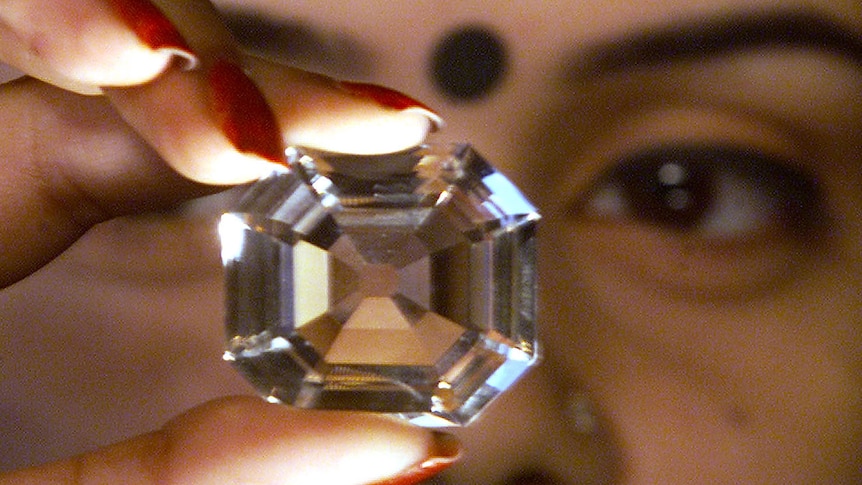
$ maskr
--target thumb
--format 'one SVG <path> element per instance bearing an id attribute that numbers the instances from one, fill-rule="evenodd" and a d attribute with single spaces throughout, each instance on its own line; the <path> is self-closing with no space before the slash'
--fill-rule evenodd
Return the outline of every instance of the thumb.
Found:
<path id="1" fill-rule="evenodd" d="M 427 477 L 454 462 L 458 453 L 458 445 L 449 435 L 410 426 L 382 416 L 293 409 L 249 397 L 232 397 L 207 403 L 177 417 L 161 429 L 96 451 L 51 464 L 17 471 L 0 477 L 0 484 L 51 483 L 221 484 L 226 483 L 283 483 L 287 484 L 332 483 L 344 484 L 395 483 L 406 485 Z"/>

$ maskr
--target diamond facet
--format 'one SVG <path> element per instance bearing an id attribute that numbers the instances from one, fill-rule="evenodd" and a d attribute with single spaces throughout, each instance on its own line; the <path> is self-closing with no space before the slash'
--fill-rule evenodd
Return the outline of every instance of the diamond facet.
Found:
<path id="1" fill-rule="evenodd" d="M 459 425 L 468 423 L 495 397 L 507 388 L 537 360 L 535 333 L 536 294 L 535 233 L 539 215 L 516 187 L 465 144 L 444 148 L 425 146 L 391 155 L 368 157 L 324 154 L 302 149 L 288 150 L 288 167 L 256 182 L 233 210 L 223 215 L 219 228 L 227 291 L 227 349 L 225 355 L 263 395 L 274 401 L 305 408 L 355 410 L 394 413 L 421 425 Z"/>

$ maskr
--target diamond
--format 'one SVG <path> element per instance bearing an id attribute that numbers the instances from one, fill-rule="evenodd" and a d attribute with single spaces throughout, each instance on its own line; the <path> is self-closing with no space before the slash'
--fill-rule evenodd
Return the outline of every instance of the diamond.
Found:
<path id="1" fill-rule="evenodd" d="M 535 235 L 539 215 L 517 188 L 466 144 L 443 148 L 430 146 L 378 157 L 336 155 L 295 148 L 288 149 L 288 166 L 253 184 L 234 209 L 223 215 L 219 226 L 227 292 L 227 349 L 224 356 L 269 400 L 304 408 L 370 411 L 396 414 L 419 425 L 465 425 L 536 362 L 535 318 L 536 306 Z"/>

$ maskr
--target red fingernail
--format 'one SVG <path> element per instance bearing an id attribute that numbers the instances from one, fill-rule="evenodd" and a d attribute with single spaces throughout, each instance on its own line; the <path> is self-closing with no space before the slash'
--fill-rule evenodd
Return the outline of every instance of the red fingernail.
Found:
<path id="1" fill-rule="evenodd" d="M 121 19 L 136 35 L 142 42 L 154 50 L 166 50 L 186 60 L 186 69 L 191 69 L 197 66 L 198 58 L 192 51 L 185 40 L 173 24 L 157 7 L 147 0 L 111 0 L 110 3 Z"/>
<path id="2" fill-rule="evenodd" d="M 372 100 L 385 107 L 401 111 L 412 109 L 421 111 L 427 116 L 432 123 L 435 130 L 440 128 L 443 124 L 442 117 L 426 105 L 400 92 L 381 86 L 373 84 L 347 81 L 337 81 L 338 86 L 345 91 L 354 95 L 364 97 Z"/>
<path id="3" fill-rule="evenodd" d="M 414 485 L 439 473 L 456 462 L 461 452 L 461 448 L 460 441 L 454 436 L 447 433 L 435 431 L 433 435 L 433 441 L 426 460 L 406 470 L 397 476 L 383 481 L 377 482 L 373 485 Z"/>
<path id="4" fill-rule="evenodd" d="M 215 61 L 209 72 L 209 81 L 215 116 L 223 132 L 238 151 L 255 154 L 265 159 L 278 163 L 283 163 L 284 149 L 282 135 L 276 117 L 260 91 L 254 83 L 237 64 L 224 60 Z"/>

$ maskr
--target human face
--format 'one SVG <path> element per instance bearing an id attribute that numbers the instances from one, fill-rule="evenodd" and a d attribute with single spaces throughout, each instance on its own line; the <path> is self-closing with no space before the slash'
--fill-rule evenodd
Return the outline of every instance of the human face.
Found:
<path id="1" fill-rule="evenodd" d="M 313 69 L 393 86 L 434 106 L 448 122 L 436 140 L 470 140 L 480 152 L 523 185 L 542 211 L 542 333 L 546 362 L 462 435 L 467 456 L 446 478 L 453 483 L 499 483 L 533 469 L 565 484 L 611 478 L 630 483 L 729 482 L 858 483 L 861 471 L 855 455 L 862 441 L 862 343 L 859 292 L 862 285 L 862 202 L 860 164 L 862 68 L 852 49 L 824 49 L 784 42 L 748 43 L 685 58 L 659 59 L 647 64 L 595 65 L 595 54 L 644 33 L 689 27 L 698 39 L 715 19 L 750 18 L 747 14 L 804 11 L 862 36 L 862 12 L 855 2 L 720 1 L 388 2 L 252 1 L 221 1 L 220 6 L 235 13 L 257 12 L 313 42 L 314 48 L 296 50 L 285 44 L 255 46 Z M 31 380 L 14 381 L 15 413 L 37 436 L 58 435 L 56 447 L 25 436 L 15 437 L 43 456 L 65 453 L 151 427 L 179 409 L 214 395 L 246 389 L 219 361 L 221 296 L 210 204 L 188 215 L 117 221 L 96 230 L 62 260 L 4 295 L 2 311 L 44 339 L 10 351 Z M 507 64 L 499 83 L 472 100 L 455 100 L 441 93 L 428 75 L 430 53 L 451 29 L 476 24 L 490 28 L 505 45 Z M 49 350 L 61 344 L 84 351 L 95 342 L 112 350 L 92 362 L 72 362 Z M 667 181 L 663 198 L 638 193 L 655 177 Z M 56 321 L 84 321 L 85 325 L 58 337 Z M 123 392 L 134 387 L 148 375 L 148 393 Z M 122 261 L 138 261 L 137 270 L 118 270 Z M 594 409 L 598 425 L 590 426 L 586 407 Z M 689 153 L 663 172 L 665 160 Z M 748 35 L 769 29 L 755 21 Z M 165 351 L 186 357 L 166 363 Z M 694 177 L 692 185 L 679 180 L 680 173 Z M 153 312 L 151 301 L 170 303 Z M 32 309 L 34 297 L 47 303 Z"/>

